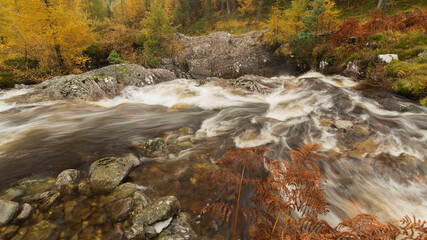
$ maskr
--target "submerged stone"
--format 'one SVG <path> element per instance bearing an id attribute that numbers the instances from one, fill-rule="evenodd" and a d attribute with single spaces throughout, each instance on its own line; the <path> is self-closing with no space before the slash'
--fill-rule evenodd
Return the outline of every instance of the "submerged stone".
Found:
<path id="1" fill-rule="evenodd" d="M 26 239 L 37 240 L 56 239 L 55 234 L 56 234 L 57 226 L 49 221 L 47 220 L 42 220 L 42 221 L 36 224 L 30 228 L 24 238 Z"/>
<path id="2" fill-rule="evenodd" d="M 140 189 L 144 187 L 141 187 L 136 184 L 129 182 L 128 183 L 124 183 L 118 186 L 112 191 L 111 195 L 117 198 L 121 199 L 126 198 L 134 194 L 134 192 L 138 191 Z"/>
<path id="3" fill-rule="evenodd" d="M 10 188 L 6 190 L 2 196 L 0 196 L 0 199 L 12 201 L 16 200 L 24 196 L 24 191 L 20 189 L 16 188 Z"/>
<path id="4" fill-rule="evenodd" d="M 133 205 L 133 201 L 132 198 L 128 198 L 124 199 L 121 199 L 114 202 L 106 205 L 107 214 L 108 214 L 110 219 L 116 222 L 122 221 L 128 218 L 132 209 Z"/>

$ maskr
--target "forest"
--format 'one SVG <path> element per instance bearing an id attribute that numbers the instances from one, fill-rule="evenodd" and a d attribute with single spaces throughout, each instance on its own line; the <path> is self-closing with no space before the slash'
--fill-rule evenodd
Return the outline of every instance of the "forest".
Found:
<path id="1" fill-rule="evenodd" d="M 427 239 L 427 144 L 427 3 L 420 0 L 0 0 L 0 240 L 91 239 L 167 240 L 174 239 L 199 240 L 229 239 L 280 240 Z"/>
<path id="2" fill-rule="evenodd" d="M 142 65 L 150 68 L 162 66 L 161 58 L 177 52 L 181 48 L 172 36 L 177 32 L 192 35 L 202 35 L 217 31 L 226 31 L 232 33 L 243 33 L 253 30 L 268 29 L 262 38 L 277 54 L 286 58 L 291 55 L 296 57 L 291 60 L 302 64 L 302 70 L 319 67 L 320 63 L 327 60 L 328 66 L 324 71 L 329 74 L 340 73 L 348 62 L 358 60 L 366 71 L 365 77 L 396 92 L 426 104 L 425 94 L 426 90 L 425 60 L 416 57 L 426 50 L 426 9 L 422 1 L 405 0 L 401 1 L 382 1 L 360 0 L 355 1 L 335 0 L 294 0 L 290 1 L 254 0 L 119 0 L 112 1 L 94 0 L 52 0 L 40 1 L 2 0 L 0 20 L 0 66 L 2 70 L 1 87 L 9 87 L 16 83 L 38 83 L 50 77 L 72 72 L 77 73 L 123 61 Z M 372 56 L 376 53 L 396 52 L 402 61 L 397 61 L 385 69 L 377 64 Z M 349 38 L 357 39 L 356 44 L 346 44 Z M 376 46 L 366 47 L 371 42 L 377 42 Z"/>

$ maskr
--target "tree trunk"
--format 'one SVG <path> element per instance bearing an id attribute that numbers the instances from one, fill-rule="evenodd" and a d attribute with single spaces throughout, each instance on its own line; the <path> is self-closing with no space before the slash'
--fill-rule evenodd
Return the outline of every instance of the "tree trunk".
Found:
<path id="1" fill-rule="evenodd" d="M 264 0 L 260 0 L 258 4 L 257 14 L 256 17 L 258 20 L 262 18 L 262 16 L 263 4 Z"/>
<path id="2" fill-rule="evenodd" d="M 388 1 L 389 0 L 379 0 L 378 2 L 377 9 L 384 10 L 385 7 Z"/>
<path id="3" fill-rule="evenodd" d="M 230 4 L 230 0 L 227 0 L 226 3 L 227 10 L 227 14 L 231 14 Z"/>
<path id="4" fill-rule="evenodd" d="M 121 20 L 122 26 L 124 23 L 124 7 L 123 0 L 121 0 L 121 16 L 122 14 L 121 18 L 122 16 Z"/>
<path id="5" fill-rule="evenodd" d="M 58 61 L 60 67 L 64 67 L 64 60 L 63 60 L 60 48 L 60 45 L 58 44 L 56 44 L 55 47 L 54 46 L 57 55 Z"/>

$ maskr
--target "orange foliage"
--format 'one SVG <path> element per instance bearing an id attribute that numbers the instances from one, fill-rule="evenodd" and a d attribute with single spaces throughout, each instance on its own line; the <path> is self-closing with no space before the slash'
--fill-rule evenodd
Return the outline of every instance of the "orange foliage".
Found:
<path id="1" fill-rule="evenodd" d="M 375 10 L 371 13 L 371 17 L 364 23 L 354 18 L 350 18 L 345 21 L 339 26 L 338 25 L 336 34 L 331 37 L 332 41 L 336 44 L 340 44 L 344 42 L 351 37 L 358 38 L 361 40 L 365 40 L 369 35 L 380 32 L 389 30 L 392 31 L 409 32 L 407 31 L 421 30 L 427 33 L 427 10 L 423 11 L 419 9 L 415 9 L 413 12 L 407 15 L 399 14 L 393 15 L 393 16 L 385 14 L 384 12 L 379 10 Z"/>
<path id="2" fill-rule="evenodd" d="M 256 229 L 250 229 L 247 235 L 239 237 L 258 240 L 285 239 L 289 240 L 310 239 L 394 239 L 398 237 L 404 239 L 425 239 L 427 232 L 427 222 L 407 217 L 399 221 L 390 222 L 386 225 L 382 224 L 377 216 L 366 214 L 362 214 L 350 219 L 345 219 L 335 228 L 331 227 L 326 221 L 319 219 L 319 215 L 327 214 L 329 205 L 326 201 L 323 191 L 320 187 L 320 183 L 326 180 L 315 161 L 320 160 L 320 156 L 315 152 L 318 150 L 317 145 L 304 145 L 296 151 L 286 152 L 291 156 L 291 161 L 273 160 L 263 155 L 272 149 L 258 148 L 234 149 L 227 152 L 226 156 L 215 163 L 221 168 L 212 168 L 208 170 L 199 170 L 197 174 L 199 179 L 212 182 L 222 186 L 226 193 L 234 192 L 236 197 L 214 203 L 197 210 L 204 215 L 209 214 L 220 218 L 224 223 L 234 219 L 234 239 L 236 239 L 236 228 L 240 214 L 247 223 L 255 223 Z M 241 200 L 240 196 L 242 192 L 250 201 Z"/>

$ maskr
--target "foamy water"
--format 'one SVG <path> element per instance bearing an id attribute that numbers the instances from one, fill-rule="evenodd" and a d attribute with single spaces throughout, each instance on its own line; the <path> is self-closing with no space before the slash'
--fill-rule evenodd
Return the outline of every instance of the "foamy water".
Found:
<path id="1" fill-rule="evenodd" d="M 403 113 L 386 109 L 378 102 L 365 96 L 352 88 L 358 84 L 342 76 L 327 77 L 313 71 L 299 77 L 282 76 L 261 80 L 272 87 L 267 94 L 245 92 L 217 81 L 212 81 L 202 85 L 196 80 L 179 79 L 142 88 L 128 87 L 117 97 L 87 104 L 56 103 L 42 104 L 0 116 L 0 150 L 2 155 L 0 161 L 4 168 L 14 166 L 14 162 L 33 164 L 53 164 L 58 162 L 58 169 L 77 165 L 115 151 L 126 151 L 131 142 L 159 135 L 183 126 L 190 126 L 195 129 L 197 139 L 216 138 L 218 148 L 267 146 L 276 149 L 276 157 L 287 158 L 279 151 L 295 149 L 305 143 L 317 143 L 326 159 L 320 163 L 329 180 L 324 185 L 328 200 L 332 205 L 331 213 L 324 217 L 332 224 L 336 224 L 342 217 L 352 217 L 362 212 L 376 214 L 384 220 L 396 219 L 412 213 L 421 218 L 427 219 L 427 191 L 425 175 L 427 171 L 425 163 L 427 154 L 427 113 Z M 32 90 L 13 90 L 0 92 L 0 112 L 20 107 L 14 103 L 7 103 L 3 100 Z M 338 131 L 330 126 L 337 120 L 351 121 L 353 128 Z M 407 101 L 389 95 L 389 100 L 395 105 L 409 105 Z M 356 132 L 356 126 L 367 129 L 369 133 L 365 136 Z M 22 176 L 28 174 L 22 169 L 13 176 Z M 38 156 L 34 163 L 28 163 L 33 156 Z M 337 159 L 329 159 L 333 151 Z M 5 169 L 2 180 L 7 178 Z M 190 149 L 186 154 L 192 154 Z"/>

